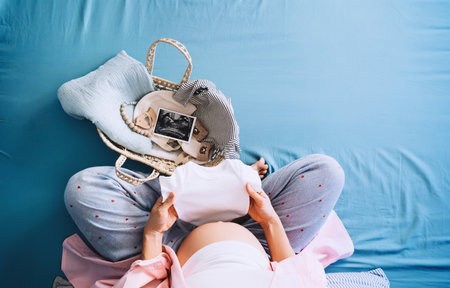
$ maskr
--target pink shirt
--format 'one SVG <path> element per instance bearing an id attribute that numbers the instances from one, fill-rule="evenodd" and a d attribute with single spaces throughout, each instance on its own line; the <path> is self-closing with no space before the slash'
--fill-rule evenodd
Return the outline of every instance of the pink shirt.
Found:
<path id="1" fill-rule="evenodd" d="M 117 262 L 112 262 L 105 260 L 88 248 L 78 235 L 74 234 L 66 239 L 63 244 L 62 269 L 68 279 L 76 288 L 93 287 L 99 288 L 114 287 L 132 288 L 139 287 L 164 287 L 187 288 L 181 267 L 175 252 L 169 247 L 164 245 L 162 253 L 153 259 L 147 260 L 140 260 L 140 255 Z M 345 228 L 336 213 L 333 210 L 315 238 L 298 254 L 279 262 L 270 262 L 274 275 L 270 287 L 327 287 L 324 268 L 335 261 L 352 255 L 354 250 L 353 244 Z"/>

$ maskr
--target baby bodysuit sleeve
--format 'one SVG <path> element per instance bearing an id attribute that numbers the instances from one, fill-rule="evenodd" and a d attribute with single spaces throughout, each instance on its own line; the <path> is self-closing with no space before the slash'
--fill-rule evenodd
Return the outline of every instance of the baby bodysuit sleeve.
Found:
<path id="1" fill-rule="evenodd" d="M 241 171 L 241 175 L 243 175 L 241 179 L 243 182 L 245 188 L 245 184 L 250 183 L 250 184 L 255 190 L 256 191 L 261 191 L 262 189 L 262 183 L 258 173 L 255 169 L 250 166 L 243 163 L 244 162 L 238 161 L 240 162 L 236 162 L 239 166 L 239 171 Z"/>
<path id="2" fill-rule="evenodd" d="M 163 198 L 163 202 L 167 199 L 171 192 L 175 192 L 175 196 L 179 195 L 179 193 L 182 193 L 182 187 L 184 187 L 184 184 L 186 180 L 187 166 L 188 165 L 184 165 L 176 168 L 176 172 L 174 172 L 172 176 L 160 176 L 159 178 L 161 189 L 161 193 Z"/>

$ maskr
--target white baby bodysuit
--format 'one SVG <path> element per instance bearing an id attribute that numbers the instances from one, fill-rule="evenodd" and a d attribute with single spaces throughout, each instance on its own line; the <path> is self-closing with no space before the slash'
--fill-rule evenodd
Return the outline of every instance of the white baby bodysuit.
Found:
<path id="1" fill-rule="evenodd" d="M 237 159 L 226 159 L 216 166 L 212 167 L 201 166 L 191 161 L 184 165 L 177 167 L 172 176 L 166 177 L 160 176 L 160 182 L 163 201 L 165 201 L 171 192 L 175 192 L 175 199 L 174 206 L 181 220 L 197 225 L 201 225 L 206 223 L 220 221 L 229 221 L 247 214 L 249 206 L 249 196 L 246 190 L 246 184 L 250 183 L 256 191 L 261 191 L 261 181 L 257 171 L 250 166 Z"/>

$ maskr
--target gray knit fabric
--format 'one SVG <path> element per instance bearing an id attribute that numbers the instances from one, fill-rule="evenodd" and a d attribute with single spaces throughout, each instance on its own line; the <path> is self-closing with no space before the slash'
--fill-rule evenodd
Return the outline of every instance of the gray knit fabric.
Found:
<path id="1" fill-rule="evenodd" d="M 241 150 L 239 144 L 239 128 L 234 116 L 234 112 L 231 104 L 231 100 L 226 98 L 223 93 L 216 88 L 215 84 L 207 80 L 195 80 L 183 84 L 177 92 L 173 96 L 175 100 L 185 105 L 189 102 L 197 106 L 197 110 L 192 114 L 200 120 L 202 124 L 209 132 L 208 136 L 204 141 L 216 143 L 218 149 L 223 150 L 225 158 L 230 159 L 239 159 L 239 153 Z"/>
<path id="2" fill-rule="evenodd" d="M 52 288 L 74 288 L 70 282 L 59 276 L 56 276 L 52 285 Z"/>
<path id="3" fill-rule="evenodd" d="M 390 283 L 384 272 L 380 267 L 376 269 L 365 272 L 360 272 L 338 273 L 329 273 L 326 275 L 328 284 L 328 288 L 390 288 Z"/>

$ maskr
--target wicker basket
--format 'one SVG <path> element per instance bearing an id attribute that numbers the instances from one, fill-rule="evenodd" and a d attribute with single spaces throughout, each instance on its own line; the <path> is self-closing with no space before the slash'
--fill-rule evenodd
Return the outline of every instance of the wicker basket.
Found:
<path id="1" fill-rule="evenodd" d="M 165 38 L 161 38 L 152 43 L 147 53 L 146 66 L 148 72 L 152 77 L 154 84 L 157 89 L 175 91 L 179 89 L 182 84 L 188 81 L 192 70 L 192 63 L 191 58 L 185 46 L 176 40 Z M 101 130 L 97 128 L 99 134 L 103 142 L 111 149 L 121 154 L 115 164 L 116 175 L 121 179 L 133 185 L 139 185 L 143 183 L 156 178 L 162 173 L 170 176 L 178 165 L 173 161 L 149 155 L 139 154 L 129 150 L 111 141 Z M 159 42 L 163 42 L 172 45 L 180 51 L 185 57 L 188 62 L 188 65 L 180 83 L 175 83 L 156 76 L 152 75 L 155 57 L 156 47 Z M 140 162 L 154 168 L 151 174 L 145 178 L 137 178 L 127 174 L 120 170 L 120 169 L 128 158 Z M 224 158 L 223 151 L 216 150 L 211 157 L 210 161 L 201 165 L 206 166 L 214 166 L 220 163 Z"/>

